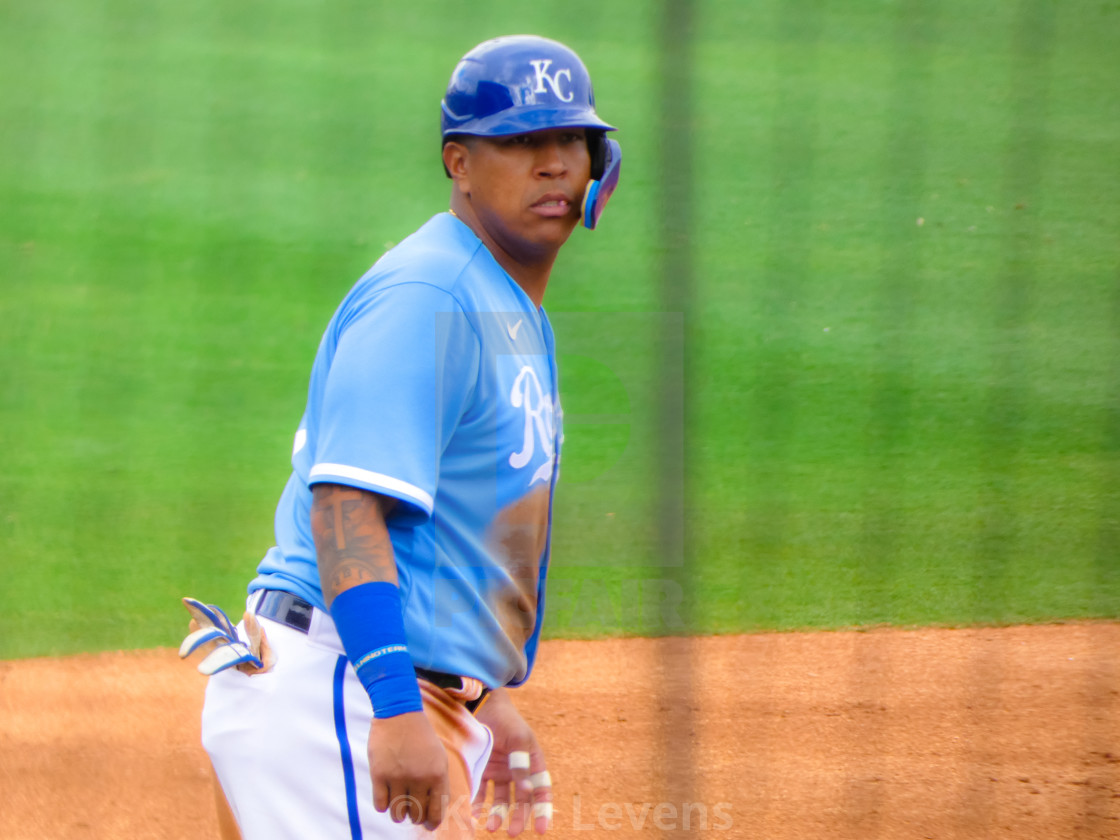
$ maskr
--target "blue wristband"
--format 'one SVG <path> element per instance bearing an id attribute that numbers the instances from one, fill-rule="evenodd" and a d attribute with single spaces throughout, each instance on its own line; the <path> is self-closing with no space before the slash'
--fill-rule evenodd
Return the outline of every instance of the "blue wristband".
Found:
<path id="1" fill-rule="evenodd" d="M 332 602 L 330 612 L 347 655 L 371 699 L 375 718 L 387 718 L 410 712 L 422 710 L 422 701 L 412 661 L 407 648 L 400 593 L 396 585 L 386 582 L 370 582 L 342 591 Z"/>

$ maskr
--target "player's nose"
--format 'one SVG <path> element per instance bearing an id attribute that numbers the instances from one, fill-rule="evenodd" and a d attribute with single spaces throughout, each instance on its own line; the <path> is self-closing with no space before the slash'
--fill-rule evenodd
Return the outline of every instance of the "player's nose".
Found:
<path id="1" fill-rule="evenodd" d="M 556 177 L 565 173 L 568 167 L 564 154 L 563 144 L 557 138 L 551 138 L 540 143 L 536 149 L 535 170 L 538 177 Z"/>

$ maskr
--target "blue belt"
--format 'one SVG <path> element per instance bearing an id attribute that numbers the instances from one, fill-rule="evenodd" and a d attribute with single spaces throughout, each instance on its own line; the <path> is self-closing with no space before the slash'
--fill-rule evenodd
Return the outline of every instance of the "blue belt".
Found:
<path id="1" fill-rule="evenodd" d="M 314 608 L 312 604 L 291 593 L 275 590 L 264 590 L 255 611 L 257 615 L 272 620 L 305 634 L 309 633 Z M 464 686 L 462 677 L 415 666 L 416 676 L 443 689 L 462 690 Z M 482 695 L 477 699 L 463 703 L 473 715 L 485 698 L 490 689 L 484 688 Z"/>

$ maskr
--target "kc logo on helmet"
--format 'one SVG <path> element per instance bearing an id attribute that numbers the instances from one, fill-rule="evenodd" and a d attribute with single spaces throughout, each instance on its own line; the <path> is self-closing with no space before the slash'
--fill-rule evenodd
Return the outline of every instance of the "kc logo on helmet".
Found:
<path id="1" fill-rule="evenodd" d="M 549 75 L 548 70 L 552 63 L 552 59 L 530 60 L 535 72 L 535 86 L 532 93 L 546 93 L 546 82 L 557 98 L 564 102 L 571 102 L 574 95 L 571 86 L 572 78 L 570 69 L 560 69 Z M 562 77 L 566 77 L 568 90 L 566 95 L 561 91 L 560 81 Z"/>

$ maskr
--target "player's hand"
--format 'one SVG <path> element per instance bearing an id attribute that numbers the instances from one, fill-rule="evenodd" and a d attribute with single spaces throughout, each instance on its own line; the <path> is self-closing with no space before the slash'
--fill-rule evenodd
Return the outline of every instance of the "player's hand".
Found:
<path id="1" fill-rule="evenodd" d="M 410 712 L 389 718 L 372 720 L 368 746 L 374 805 L 378 812 L 387 812 L 394 822 L 400 823 L 407 819 L 432 831 L 443 821 L 450 792 L 447 757 L 443 746 L 423 712 Z"/>
<path id="2" fill-rule="evenodd" d="M 501 827 L 508 812 L 508 835 L 517 836 L 531 822 L 536 833 L 544 834 L 552 825 L 552 790 L 543 752 L 532 730 L 515 707 L 507 689 L 497 689 L 479 709 L 476 717 L 493 731 L 494 744 L 474 806 L 475 816 L 492 833 Z M 488 783 L 492 783 L 493 802 L 488 810 L 485 805 Z"/>
<path id="3" fill-rule="evenodd" d="M 267 672 L 275 666 L 276 658 L 263 630 L 252 613 L 247 611 L 243 614 L 244 635 L 234 626 L 224 611 L 215 605 L 206 605 L 196 599 L 185 597 L 182 601 L 190 614 L 189 633 L 181 645 L 179 652 L 180 658 L 186 658 L 198 651 L 204 653 L 197 670 L 208 676 L 230 668 L 252 675 Z"/>

